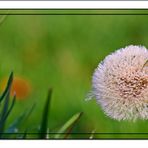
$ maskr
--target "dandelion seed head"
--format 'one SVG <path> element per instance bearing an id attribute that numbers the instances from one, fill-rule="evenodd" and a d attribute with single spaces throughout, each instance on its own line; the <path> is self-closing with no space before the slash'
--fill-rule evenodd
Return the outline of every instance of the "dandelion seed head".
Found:
<path id="1" fill-rule="evenodd" d="M 148 58 L 148 51 L 145 47 L 141 46 L 135 46 L 131 45 L 124 48 L 118 50 L 110 55 L 109 55 L 99 64 L 94 73 L 93 76 L 92 82 L 93 86 L 93 91 L 92 89 L 93 94 L 96 98 L 97 102 L 99 103 L 106 114 L 112 118 L 119 120 L 136 120 L 137 118 L 144 119 L 148 119 L 148 67 L 144 66 Z"/>

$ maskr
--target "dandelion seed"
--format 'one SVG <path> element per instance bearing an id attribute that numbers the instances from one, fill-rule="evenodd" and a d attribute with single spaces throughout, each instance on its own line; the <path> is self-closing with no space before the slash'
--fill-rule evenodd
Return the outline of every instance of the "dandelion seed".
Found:
<path id="1" fill-rule="evenodd" d="M 105 58 L 104 61 L 99 64 L 95 71 L 93 75 L 92 82 L 93 87 L 92 91 L 97 101 L 101 106 L 105 113 L 105 114 L 114 119 L 121 120 L 135 120 L 139 118 L 140 119 L 148 119 L 148 66 L 143 66 L 147 64 L 148 56 L 148 51 L 145 47 L 141 46 L 134 46 L 132 45 L 118 50 Z"/>
<path id="2" fill-rule="evenodd" d="M 88 101 L 95 97 L 93 93 L 93 91 L 89 91 L 91 92 L 88 92 L 85 98 L 85 101 Z"/>

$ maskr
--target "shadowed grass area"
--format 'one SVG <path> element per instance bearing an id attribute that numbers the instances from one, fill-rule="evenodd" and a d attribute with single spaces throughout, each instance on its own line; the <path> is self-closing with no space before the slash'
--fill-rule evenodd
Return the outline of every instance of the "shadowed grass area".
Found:
<path id="1" fill-rule="evenodd" d="M 28 13 L 29 15 L 8 15 L 0 25 L 0 86 L 3 79 L 7 77 L 9 72 L 13 69 L 15 76 L 30 82 L 31 88 L 32 88 L 30 94 L 24 99 L 16 99 L 15 106 L 12 111 L 6 124 L 6 128 L 22 113 L 30 108 L 35 102 L 36 106 L 28 119 L 21 124 L 20 131 L 24 132 L 29 127 L 31 132 L 35 132 L 42 115 L 43 107 L 47 93 L 48 88 L 52 87 L 54 91 L 52 98 L 52 102 L 50 110 L 50 122 L 48 123 L 49 131 L 56 131 L 73 115 L 80 112 L 84 112 L 81 120 L 76 125 L 72 132 L 79 133 L 90 133 L 93 131 L 103 133 L 114 133 L 133 132 L 137 133 L 148 132 L 147 121 L 135 121 L 137 122 L 123 121 L 119 122 L 105 116 L 105 115 L 95 100 L 85 101 L 85 97 L 91 88 L 91 78 L 93 73 L 99 62 L 105 58 L 109 54 L 117 49 L 124 47 L 131 44 L 148 46 L 148 31 L 147 27 L 148 19 L 148 15 L 135 15 L 140 14 L 147 13 L 147 11 L 141 10 L 132 11 L 128 10 L 117 11 L 113 10 L 83 10 L 76 10 L 68 11 L 64 10 L 42 11 L 29 10 L 27 11 L 10 11 L 9 14 L 13 14 Z M 112 134 L 107 137 L 112 138 L 125 137 L 125 135 L 114 135 Z M 94 137 L 99 138 L 104 137 L 103 135 L 94 135 Z M 2 11 L 1 9 L 0 13 L 7 13 L 7 11 Z M 73 13 L 73 15 L 65 15 L 69 13 Z M 85 136 L 89 138 L 91 134 Z M 122 15 L 117 15 L 118 13 L 122 13 Z M 32 13 L 37 14 L 37 15 L 31 15 Z M 88 13 L 92 13 L 92 15 L 88 15 Z M 129 13 L 131 15 L 123 15 Z M 145 133 L 144 137 L 148 137 Z M 75 135 L 71 135 L 71 137 L 75 137 Z M 38 15 L 41 14 L 47 14 L 45 15 Z M 81 134 L 79 137 L 83 137 Z M 81 15 L 76 14 L 81 13 Z"/>

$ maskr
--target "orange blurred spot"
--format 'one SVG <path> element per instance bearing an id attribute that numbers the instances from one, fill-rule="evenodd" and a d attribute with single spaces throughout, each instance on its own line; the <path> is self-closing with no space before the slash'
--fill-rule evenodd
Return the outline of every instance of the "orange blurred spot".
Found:
<path id="1" fill-rule="evenodd" d="M 26 97 L 30 94 L 31 90 L 31 86 L 29 82 L 26 80 L 22 78 L 18 77 L 14 77 L 11 88 L 11 92 L 10 95 L 13 96 L 15 92 L 16 94 L 16 99 L 26 99 Z M 6 87 L 8 79 L 4 78 L 1 83 L 0 88 L 1 92 L 2 90 L 3 92 Z"/>

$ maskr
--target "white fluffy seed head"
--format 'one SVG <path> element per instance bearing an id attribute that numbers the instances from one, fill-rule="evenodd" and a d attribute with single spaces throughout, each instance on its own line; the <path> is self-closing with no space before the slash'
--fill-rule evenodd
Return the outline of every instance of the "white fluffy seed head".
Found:
<path id="1" fill-rule="evenodd" d="M 137 118 L 144 119 L 148 119 L 148 68 L 146 63 L 148 59 L 148 51 L 145 47 L 141 46 L 135 46 L 131 45 L 124 48 L 118 50 L 110 55 L 109 55 L 99 64 L 94 73 L 92 82 L 93 86 L 93 91 L 92 89 L 93 94 L 96 98 L 97 101 L 101 106 L 106 114 L 112 118 L 119 120 L 136 120 Z"/>

